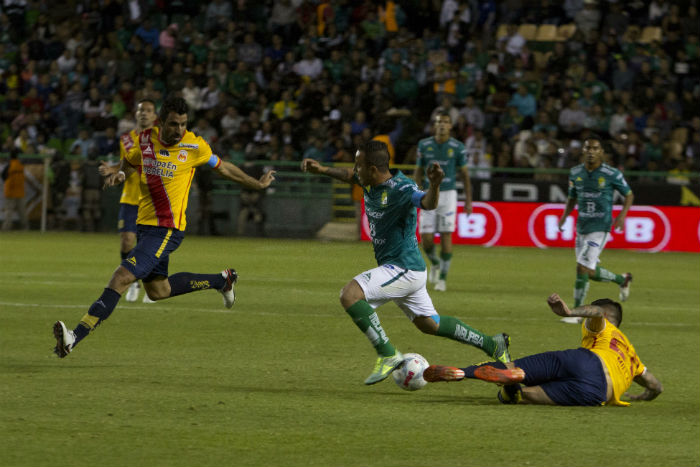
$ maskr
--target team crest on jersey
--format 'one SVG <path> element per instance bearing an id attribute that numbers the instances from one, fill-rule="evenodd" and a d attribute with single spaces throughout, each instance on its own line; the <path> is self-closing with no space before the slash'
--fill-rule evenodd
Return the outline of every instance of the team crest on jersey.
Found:
<path id="1" fill-rule="evenodd" d="M 598 180 L 598 184 L 599 188 L 604 188 L 605 186 L 605 179 L 604 177 L 600 177 Z"/>
<path id="2" fill-rule="evenodd" d="M 186 150 L 181 150 L 178 155 L 178 160 L 181 162 L 186 162 L 187 160 L 188 154 Z"/>
<path id="3" fill-rule="evenodd" d="M 153 155 L 153 151 L 150 146 L 146 146 L 142 151 L 142 155 L 148 156 L 152 156 Z"/>
<path id="4" fill-rule="evenodd" d="M 170 154 L 169 151 L 165 150 L 166 149 L 162 149 L 159 151 L 159 155 L 165 157 L 169 157 Z"/>
<path id="5" fill-rule="evenodd" d="M 381 197 L 381 205 L 386 206 L 388 203 L 388 193 L 387 191 L 383 191 Z"/>
<path id="6" fill-rule="evenodd" d="M 449 148 L 447 152 L 448 158 L 452 158 L 454 153 L 453 149 L 451 148 Z"/>
<path id="7" fill-rule="evenodd" d="M 577 182 L 582 181 L 582 178 L 581 177 L 577 177 L 576 180 Z"/>

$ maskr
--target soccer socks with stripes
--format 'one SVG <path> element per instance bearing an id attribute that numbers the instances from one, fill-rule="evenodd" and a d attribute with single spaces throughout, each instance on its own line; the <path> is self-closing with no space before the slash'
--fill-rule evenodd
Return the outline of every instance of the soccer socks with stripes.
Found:
<path id="1" fill-rule="evenodd" d="M 445 253 L 443 251 L 440 255 L 440 279 L 445 280 L 449 271 L 451 259 L 453 255 L 452 253 Z"/>
<path id="2" fill-rule="evenodd" d="M 577 272 L 574 290 L 574 307 L 578 307 L 583 303 L 587 294 L 589 286 L 589 277 L 587 273 L 579 274 Z"/>
<path id="3" fill-rule="evenodd" d="M 182 272 L 168 277 L 168 281 L 171 289 L 170 297 L 172 297 L 200 290 L 213 289 L 218 290 L 223 288 L 227 284 L 221 273 L 215 274 L 201 274 Z"/>
<path id="4" fill-rule="evenodd" d="M 429 247 L 425 247 L 424 250 L 428 258 L 433 266 L 435 266 L 439 264 L 441 259 L 437 256 L 436 251 L 435 245 L 433 245 Z"/>
<path id="5" fill-rule="evenodd" d="M 486 335 L 462 322 L 458 319 L 450 316 L 440 316 L 439 326 L 437 331 L 437 335 L 468 344 L 481 349 L 490 357 L 493 355 L 496 349 L 496 343 L 491 336 Z"/>
<path id="6" fill-rule="evenodd" d="M 625 279 L 623 275 L 616 274 L 599 266 L 596 266 L 595 274 L 592 278 L 593 280 L 601 282 L 614 282 L 619 285 L 623 284 Z"/>
<path id="7" fill-rule="evenodd" d="M 106 287 L 98 300 L 94 302 L 73 331 L 75 335 L 76 339 L 74 346 L 76 345 L 92 331 L 103 321 L 109 317 L 113 311 L 122 295 L 111 289 Z"/>
<path id="8" fill-rule="evenodd" d="M 356 325 L 367 337 L 377 352 L 379 356 L 385 357 L 394 355 L 396 351 L 395 347 L 391 344 L 386 334 L 381 325 L 376 311 L 364 300 L 360 300 L 345 310 Z"/>

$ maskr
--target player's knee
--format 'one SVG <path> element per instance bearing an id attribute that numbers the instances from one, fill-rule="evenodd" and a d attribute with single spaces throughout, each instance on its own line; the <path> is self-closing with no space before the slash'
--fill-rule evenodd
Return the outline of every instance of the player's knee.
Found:
<path id="1" fill-rule="evenodd" d="M 364 300 L 364 294 L 362 290 L 354 280 L 344 286 L 340 293 L 340 302 L 344 309 L 347 309 L 354 304 L 360 300 Z"/>

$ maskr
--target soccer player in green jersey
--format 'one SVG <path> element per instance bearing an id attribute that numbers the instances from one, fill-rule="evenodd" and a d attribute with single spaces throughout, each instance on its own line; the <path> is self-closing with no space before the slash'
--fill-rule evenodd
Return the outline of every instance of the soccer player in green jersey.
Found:
<path id="1" fill-rule="evenodd" d="M 456 178 L 460 178 L 463 184 L 465 196 L 465 212 L 470 215 L 472 211 L 471 187 L 467 165 L 466 149 L 463 143 L 450 136 L 452 125 L 451 116 L 446 112 L 441 112 L 436 115 L 434 122 L 434 136 L 420 140 L 418 144 L 416 166 L 413 177 L 419 188 L 429 187 L 431 182 L 425 178 L 425 169 L 437 161 L 446 174 L 439 187 L 440 193 L 438 207 L 433 211 L 421 209 L 419 228 L 423 248 L 431 263 L 427 282 L 434 284 L 435 291 L 446 291 L 446 280 L 452 256 L 452 233 L 456 230 L 457 198 Z M 433 237 L 436 232 L 440 233 L 441 254 L 437 256 Z"/>
<path id="2" fill-rule="evenodd" d="M 399 171 L 390 171 L 387 144 L 377 141 L 370 141 L 357 151 L 354 169 L 327 167 L 312 159 L 303 159 L 302 164 L 303 171 L 332 177 L 345 182 L 358 184 L 363 188 L 365 207 L 376 260 L 379 267 L 358 274 L 341 289 L 340 303 L 361 331 L 367 336 L 378 355 L 374 370 L 364 382 L 369 385 L 383 380 L 403 362 L 403 356 L 392 344 L 381 324 L 375 309 L 388 301 L 394 301 L 420 331 L 425 333 L 445 337 L 480 348 L 489 356 L 501 362 L 510 361 L 508 349 L 510 339 L 506 333 L 488 336 L 453 317 L 438 315 L 426 288 L 426 265 L 420 252 L 415 234 L 418 206 L 425 210 L 434 210 L 438 205 L 440 193 L 439 186 L 445 174 L 438 163 L 429 166 L 427 172 L 431 187 L 425 192 L 421 191 L 414 182 Z"/>
<path id="3" fill-rule="evenodd" d="M 560 231 L 574 206 L 578 205 L 575 248 L 577 264 L 574 291 L 574 306 L 578 307 L 584 302 L 589 286 L 589 279 L 604 282 L 614 282 L 620 286 L 619 301 L 626 301 L 629 295 L 632 278 L 631 273 L 617 274 L 598 266 L 599 258 L 604 248 L 612 225 L 617 230 L 622 231 L 627 213 L 633 202 L 633 193 L 620 171 L 602 162 L 605 155 L 601 140 L 597 137 L 593 136 L 586 139 L 583 146 L 584 163 L 571 168 L 569 176 L 569 187 L 567 204 L 558 224 Z M 622 210 L 613 222 L 612 215 L 614 190 L 625 197 Z M 578 318 L 564 318 L 565 322 L 580 322 Z"/>

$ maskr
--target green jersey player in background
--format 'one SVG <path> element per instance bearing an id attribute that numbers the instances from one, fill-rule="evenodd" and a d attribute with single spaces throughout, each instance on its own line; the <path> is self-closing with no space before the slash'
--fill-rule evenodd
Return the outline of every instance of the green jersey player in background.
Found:
<path id="1" fill-rule="evenodd" d="M 510 361 L 508 334 L 488 336 L 453 317 L 438 315 L 426 288 L 427 271 L 416 237 L 417 206 L 425 210 L 434 210 L 438 205 L 440 193 L 439 189 L 444 173 L 439 164 L 432 164 L 427 171 L 431 187 L 425 192 L 420 191 L 415 183 L 399 171 L 389 171 L 389 155 L 386 143 L 370 140 L 357 151 L 354 169 L 327 167 L 312 159 L 303 159 L 302 171 L 330 176 L 339 180 L 360 185 L 363 189 L 365 206 L 377 267 L 359 274 L 343 287 L 340 298 L 341 304 L 360 330 L 368 337 L 378 356 L 373 372 L 364 382 L 369 385 L 383 380 L 403 362 L 402 354 L 393 346 L 381 324 L 375 309 L 388 301 L 394 301 L 419 330 L 427 334 L 442 336 L 480 348 L 489 356 L 501 362 Z"/>
<path id="2" fill-rule="evenodd" d="M 465 211 L 468 215 L 472 213 L 471 184 L 467 167 L 466 149 L 463 143 L 451 137 L 452 121 L 448 112 L 439 112 L 434 119 L 434 136 L 420 140 L 418 144 L 416 166 L 413 177 L 420 189 L 429 187 L 431 182 L 425 176 L 425 169 L 435 162 L 439 163 L 445 174 L 440 186 L 440 197 L 437 209 L 432 211 L 421 210 L 419 227 L 423 248 L 431 263 L 431 267 L 428 276 L 428 282 L 434 284 L 435 291 L 446 291 L 446 280 L 452 256 L 452 233 L 456 230 L 457 196 L 456 179 L 462 180 L 465 196 Z M 435 251 L 434 238 L 435 232 L 440 233 L 441 248 L 439 258 Z"/>
<path id="3" fill-rule="evenodd" d="M 619 301 L 626 301 L 629 295 L 632 278 L 631 273 L 617 274 L 598 266 L 599 258 L 604 248 L 612 225 L 617 230 L 622 231 L 627 213 L 633 202 L 633 194 L 622 173 L 615 168 L 603 163 L 604 153 L 601 140 L 597 137 L 593 136 L 586 139 L 583 146 L 584 163 L 570 169 L 568 196 L 566 207 L 558 223 L 560 231 L 575 205 L 578 205 L 578 218 L 576 228 L 575 250 L 577 264 L 574 291 L 574 306 L 578 307 L 584 302 L 589 286 L 589 279 L 602 282 L 614 282 L 620 286 Z M 614 190 L 625 197 L 622 210 L 613 222 L 612 215 Z M 578 323 L 580 318 L 563 318 L 562 321 Z"/>

